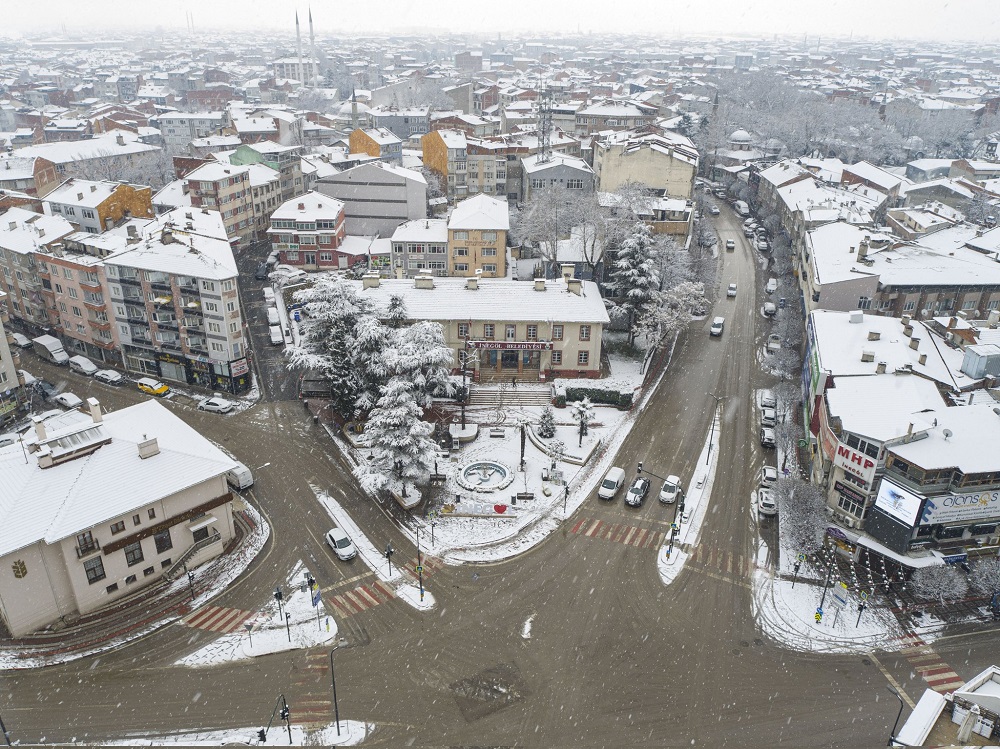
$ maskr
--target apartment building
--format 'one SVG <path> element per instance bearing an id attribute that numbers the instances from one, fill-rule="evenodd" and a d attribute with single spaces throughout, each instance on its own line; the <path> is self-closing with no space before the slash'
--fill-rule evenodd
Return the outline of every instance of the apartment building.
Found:
<path id="1" fill-rule="evenodd" d="M 18 369 L 20 365 L 20 360 L 17 348 L 9 337 L 9 332 L 7 326 L 9 322 L 6 306 L 7 296 L 6 292 L 0 291 L 0 427 L 17 418 L 19 410 L 23 408 L 28 400 L 23 385 L 23 381 L 19 376 Z"/>
<path id="2" fill-rule="evenodd" d="M 247 164 L 253 205 L 253 235 L 258 239 L 266 238 L 266 232 L 270 225 L 270 219 L 272 212 L 281 204 L 280 173 L 265 164 Z"/>
<path id="3" fill-rule="evenodd" d="M 349 259 L 347 255 L 338 252 L 346 237 L 344 203 L 318 192 L 309 192 L 281 205 L 273 211 L 267 233 L 272 243 L 272 248 L 279 253 L 280 262 L 310 271 L 347 267 Z"/>
<path id="4" fill-rule="evenodd" d="M 106 281 L 105 294 L 112 308 L 115 341 L 121 349 L 126 369 L 137 375 L 150 375 L 171 381 L 235 393 L 247 392 L 251 384 L 245 335 L 237 284 L 238 271 L 222 217 L 217 212 L 192 208 L 171 210 L 143 229 L 134 243 L 104 260 Z"/>
<path id="5" fill-rule="evenodd" d="M 374 157 L 386 162 L 402 166 L 402 140 L 391 131 L 385 128 L 368 128 L 353 130 L 349 137 L 350 150 L 352 154 L 363 153 Z"/>
<path id="6" fill-rule="evenodd" d="M 252 241 L 255 227 L 250 171 L 247 167 L 220 163 L 206 163 L 189 173 L 185 179 L 193 208 L 209 208 L 219 212 L 225 225 L 226 233 L 235 248 L 243 248 Z"/>
<path id="7" fill-rule="evenodd" d="M 418 274 L 427 273 L 437 276 L 448 276 L 448 221 L 444 219 L 419 219 L 406 222 L 397 227 L 391 238 L 391 260 L 392 276 L 398 278 L 411 278 Z"/>
<path id="8" fill-rule="evenodd" d="M 485 278 L 504 278 L 507 273 L 506 248 L 507 235 L 510 227 L 507 201 L 484 195 L 476 195 L 465 200 L 457 205 L 448 220 L 448 276 L 481 276 Z"/>
<path id="9" fill-rule="evenodd" d="M 81 230 L 94 234 L 104 232 L 128 217 L 153 218 L 152 191 L 149 186 L 107 181 L 93 181 L 71 178 L 45 196 L 45 204 L 51 215 L 61 215 Z"/>
<path id="10" fill-rule="evenodd" d="M 615 132 L 593 140 L 593 166 L 597 181 L 597 189 L 604 192 L 614 192 L 627 182 L 639 183 L 663 196 L 691 200 L 693 195 L 695 177 L 698 171 L 699 159 L 697 148 L 688 138 L 674 132 L 650 133 L 625 131 Z"/>
<path id="11" fill-rule="evenodd" d="M 467 138 L 465 133 L 461 131 L 441 129 L 430 132 L 421 138 L 422 152 L 424 165 L 438 174 L 442 183 L 442 187 L 450 201 L 467 196 L 469 191 L 467 180 Z"/>
<path id="12" fill-rule="evenodd" d="M 347 232 L 352 235 L 391 237 L 397 226 L 407 221 L 427 217 L 427 182 L 423 175 L 419 172 L 383 162 L 369 162 L 320 178 L 315 185 L 315 191 L 344 202 Z"/>
<path id="13" fill-rule="evenodd" d="M 631 101 L 606 99 L 600 101 L 596 101 L 578 110 L 576 116 L 576 135 L 581 136 L 591 135 L 606 130 L 630 130 L 654 123 L 657 113 L 657 107 Z"/>
<path id="14" fill-rule="evenodd" d="M 144 143 L 138 134 L 123 130 L 116 130 L 84 140 L 69 142 L 43 143 L 24 147 L 17 152 L 17 157 L 28 158 L 41 157 L 54 164 L 60 179 L 72 176 L 91 178 L 96 174 L 112 179 L 127 178 L 145 173 L 155 173 L 162 148 Z"/>
<path id="15" fill-rule="evenodd" d="M 579 194 L 592 193 L 594 189 L 595 177 L 593 169 L 581 158 L 557 154 L 537 154 L 521 158 L 522 172 L 521 196 L 525 201 L 530 200 L 535 192 L 545 188 L 564 189 Z"/>
<path id="16" fill-rule="evenodd" d="M 214 112 L 168 112 L 160 115 L 156 118 L 167 150 L 172 153 L 181 153 L 186 151 L 191 141 L 218 133 L 230 124 L 229 118 L 226 112 L 222 111 Z"/>
<path id="17" fill-rule="evenodd" d="M 233 165 L 263 164 L 277 171 L 280 176 L 281 201 L 285 201 L 305 191 L 301 162 L 302 146 L 296 145 L 283 145 L 270 141 L 262 141 L 258 143 L 240 145 L 229 157 L 229 162 Z"/>
<path id="18" fill-rule="evenodd" d="M 404 141 L 412 137 L 423 135 L 430 130 L 430 108 L 425 106 L 400 108 L 392 106 L 376 107 L 369 110 L 366 115 L 371 128 L 390 130 L 397 138 Z"/>
<path id="19" fill-rule="evenodd" d="M 54 164 L 47 159 L 40 157 L 23 157 L 19 155 L 0 153 L 0 190 L 19 192 L 35 197 L 43 197 L 59 184 L 59 178 Z"/>

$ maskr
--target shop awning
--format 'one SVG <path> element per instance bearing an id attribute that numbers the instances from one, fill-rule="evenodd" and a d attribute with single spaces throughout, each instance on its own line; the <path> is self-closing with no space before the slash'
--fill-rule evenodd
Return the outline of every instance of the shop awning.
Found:
<path id="1" fill-rule="evenodd" d="M 194 532 L 204 528 L 218 521 L 217 518 L 213 516 L 206 516 L 188 526 L 189 531 Z"/>

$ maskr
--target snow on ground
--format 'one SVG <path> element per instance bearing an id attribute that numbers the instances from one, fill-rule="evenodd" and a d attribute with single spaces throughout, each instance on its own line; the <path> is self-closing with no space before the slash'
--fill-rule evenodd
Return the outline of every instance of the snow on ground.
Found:
<path id="1" fill-rule="evenodd" d="M 688 520 L 682 523 L 672 551 L 668 541 L 659 550 L 657 556 L 657 566 L 663 584 L 668 585 L 673 582 L 683 569 L 689 554 L 681 550 L 680 546 L 685 545 L 691 548 L 697 545 L 703 523 L 706 516 L 718 463 L 719 443 L 721 439 L 721 418 L 717 407 L 713 425 L 700 454 L 692 481 L 685 494 L 685 516 Z"/>
<path id="2" fill-rule="evenodd" d="M 210 586 L 198 592 L 195 600 L 190 603 L 189 609 L 195 609 L 218 596 L 231 585 L 259 553 L 270 534 L 270 524 L 252 505 L 246 505 L 246 511 L 254 521 L 254 529 L 235 552 L 217 558 L 194 570 L 196 591 L 202 579 L 211 579 Z M 176 612 L 154 622 L 88 648 L 51 654 L 43 657 L 20 657 L 22 651 L 0 650 L 0 669 L 24 669 L 48 666 L 70 661 L 119 648 L 181 618 L 182 614 Z M 181 575 L 169 584 L 159 595 L 168 596 L 188 587 L 186 576 Z M 234 502 L 234 510 L 241 509 Z"/>
<path id="3" fill-rule="evenodd" d="M 390 569 L 383 551 L 376 548 L 342 506 L 326 492 L 315 486 L 311 485 L 317 499 L 337 525 L 348 534 L 358 551 L 358 556 L 381 580 L 394 588 L 396 594 L 399 598 L 415 608 L 425 611 L 435 607 L 434 595 L 425 586 L 422 597 L 409 570 L 402 569 L 397 563 L 393 562 Z"/>
<path id="4" fill-rule="evenodd" d="M 336 640 L 338 628 L 333 618 L 326 610 L 321 599 L 315 608 L 312 604 L 312 593 L 302 589 L 308 571 L 300 560 L 290 574 L 283 589 L 286 595 L 280 608 L 274 598 L 247 624 L 252 624 L 252 631 L 243 630 L 225 635 L 175 662 L 175 665 L 200 667 L 247 659 L 268 654 L 323 645 Z M 285 614 L 290 615 L 286 627 Z"/>
<path id="5" fill-rule="evenodd" d="M 533 614 L 527 618 L 523 624 L 521 633 L 521 637 L 526 640 L 531 639 L 531 633 L 533 621 L 535 614 Z"/>
<path id="6" fill-rule="evenodd" d="M 375 724 L 341 719 L 339 723 L 339 736 L 337 724 L 333 723 L 318 729 L 308 729 L 292 724 L 291 729 L 292 742 L 287 745 L 288 733 L 284 723 L 273 724 L 267 733 L 267 745 L 320 746 L 348 746 L 360 744 L 377 730 Z M 85 745 L 120 746 L 190 746 L 259 745 L 257 731 L 264 726 L 254 726 L 245 728 L 181 733 L 167 736 L 137 735 L 124 739 L 94 743 L 72 742 Z M 295 706 L 289 705 L 294 720 Z"/>

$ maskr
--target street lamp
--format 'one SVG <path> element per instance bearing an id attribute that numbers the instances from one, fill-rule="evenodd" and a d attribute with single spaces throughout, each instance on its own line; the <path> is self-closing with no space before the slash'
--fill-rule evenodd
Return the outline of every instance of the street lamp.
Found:
<path id="1" fill-rule="evenodd" d="M 712 446 L 714 439 L 714 429 L 717 411 L 725 397 L 726 396 L 718 396 L 712 393 L 707 394 L 716 401 L 716 411 L 713 415 L 710 433 L 710 440 L 708 446 L 708 451 L 706 459 L 706 465 L 709 465 Z"/>
<path id="2" fill-rule="evenodd" d="M 11 746 L 12 745 L 10 740 L 9 733 L 6 728 L 3 722 L 2 717 L 0 717 L 0 730 L 2 730 L 3 736 L 7 746 Z"/>
<path id="3" fill-rule="evenodd" d="M 903 700 L 897 689 L 890 685 L 887 685 L 887 689 L 893 694 L 894 694 L 899 701 L 900 705 L 899 709 L 887 742 L 887 746 L 896 746 L 896 730 L 904 705 Z"/>
<path id="4" fill-rule="evenodd" d="M 329 657 L 330 663 L 331 679 L 336 728 L 338 737 L 340 736 L 339 713 L 335 677 L 333 654 L 339 648 L 339 644 L 330 650 Z"/>
<path id="5" fill-rule="evenodd" d="M 194 573 L 188 570 L 184 562 L 183 567 L 188 580 L 192 603 L 196 598 L 193 585 Z"/>

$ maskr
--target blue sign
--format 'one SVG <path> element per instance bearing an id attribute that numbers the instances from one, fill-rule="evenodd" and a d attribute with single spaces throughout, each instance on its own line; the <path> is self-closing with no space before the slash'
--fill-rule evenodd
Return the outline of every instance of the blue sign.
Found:
<path id="1" fill-rule="evenodd" d="M 321 599 L 321 589 L 317 583 L 313 591 L 312 599 L 312 603 L 313 607 L 317 607 Z"/>
<path id="2" fill-rule="evenodd" d="M 825 611 L 821 608 L 823 607 L 817 607 L 816 612 L 818 615 L 822 616 L 824 612 Z"/>

